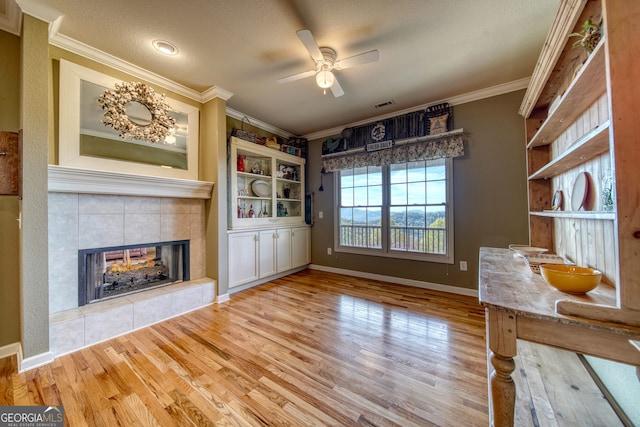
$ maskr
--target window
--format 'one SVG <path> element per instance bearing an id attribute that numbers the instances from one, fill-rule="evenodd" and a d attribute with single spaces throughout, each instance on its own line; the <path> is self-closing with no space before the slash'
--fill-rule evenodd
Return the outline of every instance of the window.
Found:
<path id="1" fill-rule="evenodd" d="M 367 166 L 339 171 L 337 180 L 338 192 L 338 223 L 336 232 L 339 251 L 453 263 L 453 231 L 451 177 L 452 159 L 437 159 L 378 166 Z"/>

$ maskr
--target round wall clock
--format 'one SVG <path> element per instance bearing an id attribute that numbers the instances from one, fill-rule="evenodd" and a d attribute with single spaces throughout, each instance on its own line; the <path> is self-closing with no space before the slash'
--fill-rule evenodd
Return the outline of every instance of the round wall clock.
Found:
<path id="1" fill-rule="evenodd" d="M 384 124 L 380 123 L 377 123 L 373 128 L 371 132 L 371 136 L 374 141 L 380 141 L 384 139 L 386 132 Z"/>

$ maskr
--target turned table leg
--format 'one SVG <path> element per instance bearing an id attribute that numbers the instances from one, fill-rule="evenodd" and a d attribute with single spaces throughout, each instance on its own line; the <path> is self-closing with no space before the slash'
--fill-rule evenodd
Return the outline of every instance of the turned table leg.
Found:
<path id="1" fill-rule="evenodd" d="M 517 353 L 516 317 L 513 313 L 487 308 L 486 313 L 486 324 L 488 345 L 490 352 L 490 362 L 493 369 L 489 368 L 491 372 L 489 380 L 490 418 L 494 427 L 512 427 L 514 423 L 514 412 L 516 395 L 515 384 L 510 376 L 516 367 L 513 358 Z"/>

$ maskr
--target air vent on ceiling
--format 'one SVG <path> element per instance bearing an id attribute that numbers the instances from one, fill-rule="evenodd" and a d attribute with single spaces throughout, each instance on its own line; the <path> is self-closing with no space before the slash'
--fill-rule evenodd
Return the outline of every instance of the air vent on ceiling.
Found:
<path id="1" fill-rule="evenodd" d="M 380 108 L 392 105 L 394 104 L 394 101 L 390 100 L 388 101 L 387 101 L 374 105 L 374 108 Z"/>

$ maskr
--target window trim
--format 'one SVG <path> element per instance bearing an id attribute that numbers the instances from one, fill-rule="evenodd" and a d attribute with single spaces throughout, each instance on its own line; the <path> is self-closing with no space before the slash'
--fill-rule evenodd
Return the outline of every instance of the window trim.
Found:
<path id="1" fill-rule="evenodd" d="M 390 165 L 383 165 L 383 190 L 382 223 L 383 232 L 381 249 L 365 248 L 340 245 L 340 171 L 334 180 L 334 228 L 334 252 L 398 259 L 404 259 L 437 263 L 454 264 L 454 211 L 453 184 L 453 158 L 445 158 L 446 180 L 446 193 L 447 201 L 445 205 L 447 238 L 446 236 L 447 254 L 440 254 L 391 251 L 388 247 L 389 226 L 390 172 L 389 174 Z"/>

